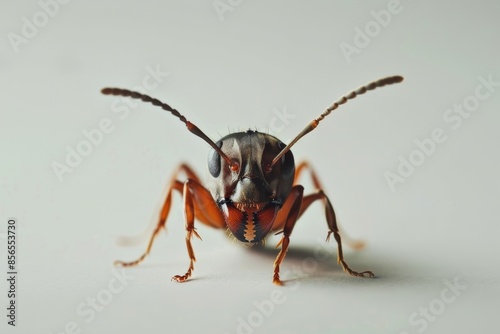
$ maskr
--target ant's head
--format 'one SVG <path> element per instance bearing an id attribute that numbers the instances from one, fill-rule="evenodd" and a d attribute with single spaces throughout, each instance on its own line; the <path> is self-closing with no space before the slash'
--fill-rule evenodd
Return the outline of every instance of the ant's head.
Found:
<path id="1" fill-rule="evenodd" d="M 222 158 L 220 154 L 213 149 L 208 154 L 208 168 L 211 176 L 210 189 L 213 197 L 222 211 L 226 224 L 233 235 L 240 241 L 250 243 L 260 242 L 270 232 L 278 211 L 288 196 L 293 184 L 295 168 L 293 153 L 289 151 L 273 164 L 273 160 L 287 146 L 274 136 L 250 130 L 245 132 L 232 133 L 222 138 L 215 145 L 229 158 L 229 162 Z"/>

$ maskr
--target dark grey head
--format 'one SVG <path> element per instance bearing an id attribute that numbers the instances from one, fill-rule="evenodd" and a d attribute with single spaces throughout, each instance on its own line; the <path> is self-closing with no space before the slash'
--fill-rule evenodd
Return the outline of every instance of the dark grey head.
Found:
<path id="1" fill-rule="evenodd" d="M 291 151 L 286 152 L 279 161 L 273 164 L 273 159 L 287 146 L 274 136 L 249 130 L 245 132 L 231 133 L 215 143 L 230 160 L 230 165 L 215 149 L 210 150 L 208 157 L 208 169 L 211 175 L 210 190 L 214 199 L 222 210 L 228 228 L 237 239 L 243 242 L 255 243 L 261 241 L 270 231 L 277 213 L 289 194 L 293 184 L 295 168 L 293 155 Z"/>

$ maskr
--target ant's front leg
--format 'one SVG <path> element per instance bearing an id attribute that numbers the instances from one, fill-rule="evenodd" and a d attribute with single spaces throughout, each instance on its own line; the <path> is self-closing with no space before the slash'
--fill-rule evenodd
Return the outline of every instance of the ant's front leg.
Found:
<path id="1" fill-rule="evenodd" d="M 296 168 L 294 180 L 294 184 L 298 184 L 298 180 L 305 171 L 308 171 L 312 182 L 314 187 L 316 191 L 320 191 L 324 189 L 320 180 L 320 179 L 315 170 L 312 166 L 308 161 L 303 161 L 298 164 Z M 358 240 L 350 238 L 345 232 L 344 230 L 339 228 L 336 222 L 337 229 L 341 231 L 342 238 L 345 243 L 352 248 L 358 250 L 364 248 L 365 244 L 362 240 Z M 317 199 L 313 193 L 313 195 L 304 197 L 304 200 L 299 217 L 299 219 L 302 214 L 309 206 L 313 202 Z"/>
<path id="2" fill-rule="evenodd" d="M 171 278 L 178 282 L 184 282 L 190 277 L 194 268 L 194 263 L 196 260 L 193 248 L 191 242 L 193 235 L 202 240 L 195 229 L 194 222 L 196 217 L 201 221 L 214 227 L 223 228 L 226 226 L 221 212 L 212 197 L 209 191 L 198 182 L 192 179 L 188 179 L 184 184 L 183 191 L 183 201 L 186 229 L 186 244 L 190 261 L 190 262 L 187 272 L 183 275 L 176 275 Z"/>
<path id="3" fill-rule="evenodd" d="M 312 203 L 317 200 L 324 200 L 326 218 L 329 229 L 327 241 L 333 232 L 333 234 L 338 246 L 338 262 L 346 272 L 353 276 L 362 277 L 374 277 L 373 271 L 367 271 L 359 272 L 352 270 L 344 259 L 341 237 L 338 230 L 335 213 L 329 200 L 322 190 L 310 195 L 303 196 L 303 186 L 297 185 L 292 188 L 289 196 L 280 210 L 278 214 L 274 228 L 283 232 L 283 236 L 277 246 L 281 245 L 281 249 L 274 263 L 274 270 L 273 283 L 279 285 L 283 284 L 279 276 L 279 272 L 280 266 L 284 259 L 290 242 L 290 236 L 297 220 L 310 205 Z"/>
<path id="4" fill-rule="evenodd" d="M 183 195 L 183 199 L 187 233 L 186 238 L 186 243 L 190 260 L 190 264 L 188 270 L 185 275 L 177 275 L 172 278 L 175 280 L 181 282 L 185 281 L 192 274 L 195 257 L 191 242 L 192 235 L 199 237 L 194 227 L 194 221 L 195 217 L 202 223 L 217 228 L 225 228 L 225 223 L 222 214 L 211 196 L 208 190 L 201 185 L 197 176 L 188 165 L 182 164 L 172 178 L 166 199 L 163 205 L 158 222 L 154 231 L 150 238 L 146 251 L 136 260 L 128 262 L 122 261 L 115 261 L 115 265 L 127 267 L 136 265 L 143 261 L 150 252 L 155 239 L 158 234 L 165 226 L 171 208 L 172 194 L 175 190 Z M 184 182 L 176 179 L 181 171 L 187 175 L 188 180 Z"/>
<path id="5" fill-rule="evenodd" d="M 278 224 L 275 226 L 278 228 L 282 226 L 283 237 L 277 245 L 278 248 L 281 244 L 281 249 L 274 263 L 273 283 L 277 285 L 282 285 L 279 275 L 280 266 L 284 259 L 289 246 L 290 236 L 294 226 L 299 216 L 302 204 L 303 194 L 304 188 L 300 185 L 295 185 L 292 189 L 288 197 L 280 210 L 276 219 Z"/>

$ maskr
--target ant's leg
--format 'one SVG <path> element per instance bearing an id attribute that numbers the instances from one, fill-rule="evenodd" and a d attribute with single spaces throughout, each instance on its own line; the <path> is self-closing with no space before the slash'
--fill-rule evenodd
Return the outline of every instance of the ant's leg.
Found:
<path id="1" fill-rule="evenodd" d="M 182 171 L 184 172 L 188 178 L 198 182 L 199 179 L 190 167 L 184 164 L 181 164 L 173 175 L 164 204 L 163 204 L 157 224 L 149 240 L 146 250 L 137 260 L 128 262 L 120 261 L 115 261 L 116 265 L 127 267 L 128 266 L 134 266 L 142 262 L 149 253 L 156 237 L 161 230 L 165 227 L 166 221 L 170 211 L 172 194 L 175 190 L 182 194 L 183 192 L 183 182 L 176 179 Z M 205 210 L 197 215 L 201 222 L 214 227 L 218 227 L 222 228 L 220 219 L 217 217 L 214 220 L 212 216 L 217 216 L 217 212 L 213 210 Z M 210 207 L 216 206 L 214 202 Z"/>
<path id="2" fill-rule="evenodd" d="M 282 284 L 279 275 L 279 268 L 286 254 L 289 244 L 291 233 L 299 216 L 308 208 L 311 203 L 317 200 L 323 200 L 325 207 L 325 213 L 329 230 L 327 237 L 327 242 L 333 232 L 338 248 L 338 262 L 346 272 L 353 276 L 364 277 L 374 277 L 373 272 L 369 271 L 357 272 L 351 269 L 344 259 L 342 245 L 342 241 L 338 230 L 335 213 L 329 200 L 322 190 L 310 195 L 303 196 L 303 186 L 297 185 L 292 188 L 289 196 L 278 213 L 273 230 L 281 230 L 279 233 L 283 232 L 283 236 L 277 246 L 281 245 L 281 249 L 274 263 L 274 271 L 273 282 L 278 285 Z"/>
<path id="3" fill-rule="evenodd" d="M 342 242 L 337 225 L 335 213 L 332 205 L 329 199 L 321 189 L 317 193 L 309 195 L 304 197 L 303 202 L 303 206 L 307 207 L 309 205 L 313 202 L 317 200 L 322 200 L 325 206 L 325 213 L 327 222 L 329 229 L 326 241 L 327 240 L 328 242 L 332 232 L 333 234 L 338 246 L 338 263 L 342 265 L 343 269 L 351 275 L 361 277 L 374 277 L 373 272 L 369 271 L 357 272 L 352 270 L 348 265 L 344 259 L 342 247 Z"/>
<path id="4" fill-rule="evenodd" d="M 315 170 L 308 161 L 303 161 L 298 164 L 296 168 L 294 180 L 294 184 L 298 183 L 298 180 L 304 171 L 308 170 L 313 184 L 316 190 L 324 189 Z M 365 245 L 363 241 L 350 238 L 346 233 L 342 232 L 343 239 L 350 247 L 357 250 L 362 249 Z M 305 196 L 304 201 L 299 218 L 302 214 L 314 200 L 308 200 Z"/>
<path id="5" fill-rule="evenodd" d="M 191 242 L 193 235 L 202 240 L 196 231 L 194 224 L 196 213 L 204 212 L 205 218 L 209 219 L 213 225 L 217 224 L 217 227 L 222 228 L 226 226 L 225 221 L 221 212 L 211 195 L 210 192 L 196 181 L 189 178 L 184 184 L 183 191 L 183 203 L 185 216 L 186 236 L 186 244 L 190 261 L 187 272 L 183 275 L 176 275 L 171 278 L 178 282 L 184 282 L 190 277 L 194 268 L 194 263 L 196 260 L 193 248 Z"/>
<path id="6" fill-rule="evenodd" d="M 277 219 L 285 213 L 287 217 L 279 219 L 284 221 L 284 223 L 282 231 L 283 237 L 277 245 L 278 248 L 281 244 L 281 249 L 274 263 L 273 283 L 277 285 L 282 285 L 279 275 L 280 266 L 284 259 L 289 246 L 290 236 L 294 226 L 299 216 L 302 202 L 304 188 L 298 184 L 292 188 L 290 193 L 279 212 Z"/>

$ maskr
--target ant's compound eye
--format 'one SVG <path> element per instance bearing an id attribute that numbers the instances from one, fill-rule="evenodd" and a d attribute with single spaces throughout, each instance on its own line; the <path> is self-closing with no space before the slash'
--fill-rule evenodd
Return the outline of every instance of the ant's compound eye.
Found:
<path id="1" fill-rule="evenodd" d="M 293 177 L 295 169 L 294 159 L 293 155 L 291 151 L 288 151 L 281 159 L 281 175 L 284 180 L 288 180 L 289 178 Z M 287 146 L 283 143 L 279 141 L 278 145 L 281 150 L 285 148 Z"/>
<path id="2" fill-rule="evenodd" d="M 213 149 L 211 149 L 208 156 L 208 168 L 211 175 L 215 178 L 219 176 L 221 169 L 221 158 L 219 154 Z M 220 148 L 222 148 L 222 141 L 219 141 L 215 144 Z"/>

